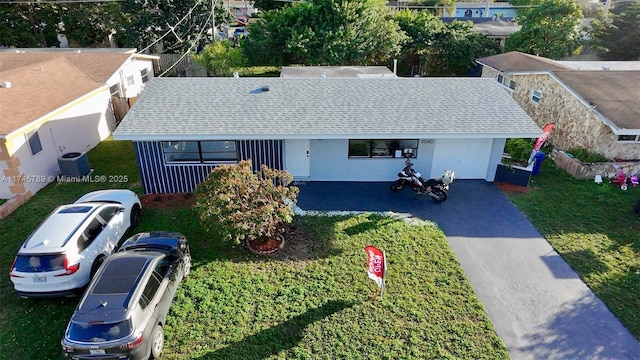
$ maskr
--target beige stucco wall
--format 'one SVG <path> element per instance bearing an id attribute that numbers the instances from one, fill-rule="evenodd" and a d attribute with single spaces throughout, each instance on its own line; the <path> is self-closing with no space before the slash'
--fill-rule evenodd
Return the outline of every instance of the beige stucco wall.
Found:
<path id="1" fill-rule="evenodd" d="M 562 150 L 567 150 L 573 148 L 581 148 L 601 154 L 608 158 L 640 159 L 640 143 L 617 143 L 617 136 L 603 121 L 597 112 L 588 105 L 580 101 L 575 95 L 560 84 L 552 75 L 546 73 L 534 74 L 506 75 L 517 83 L 515 90 L 507 90 L 535 122 L 541 127 L 550 122 L 555 122 L 555 127 L 551 133 L 548 140 L 555 147 Z M 499 72 L 489 68 L 483 67 L 482 77 L 495 77 Z M 534 89 L 541 92 L 542 96 L 539 103 L 531 102 L 531 96 Z"/>

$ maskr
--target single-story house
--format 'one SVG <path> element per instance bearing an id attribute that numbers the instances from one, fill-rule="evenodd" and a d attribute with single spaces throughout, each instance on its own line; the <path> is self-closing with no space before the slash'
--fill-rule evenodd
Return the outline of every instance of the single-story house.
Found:
<path id="1" fill-rule="evenodd" d="M 640 62 L 559 62 L 545 58 L 518 52 L 510 52 L 476 60 L 483 66 L 482 77 L 493 79 L 505 89 L 540 127 L 552 122 L 556 124 L 549 137 L 549 142 L 561 150 L 580 148 L 599 153 L 611 159 L 640 160 Z"/>
<path id="2" fill-rule="evenodd" d="M 59 159 L 70 153 L 85 153 L 111 134 L 142 89 L 144 83 L 153 78 L 153 57 L 123 50 L 117 51 L 95 51 L 85 52 L 80 49 L 68 49 L 64 51 L 55 51 L 31 49 L 6 49 L 0 52 L 0 168 L 2 179 L 0 186 L 0 198 L 9 199 L 19 196 L 28 198 L 60 175 Z"/>
<path id="3" fill-rule="evenodd" d="M 542 133 L 540 129 L 494 79 L 472 78 L 406 78 L 384 79 L 334 78 L 157 78 L 152 80 L 114 133 L 114 140 L 129 140 L 133 143 L 145 193 L 192 192 L 199 182 L 203 181 L 214 166 L 251 158 L 256 169 L 262 164 L 289 171 L 297 181 L 392 181 L 404 166 L 403 152 L 412 152 L 415 168 L 426 177 L 440 177 L 445 169 L 455 170 L 458 179 L 481 179 L 493 181 L 507 138 L 536 138 Z"/>

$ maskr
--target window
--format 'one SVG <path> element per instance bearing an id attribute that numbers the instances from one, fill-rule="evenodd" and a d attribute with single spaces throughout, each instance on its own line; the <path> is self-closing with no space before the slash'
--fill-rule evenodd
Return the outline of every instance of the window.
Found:
<path id="1" fill-rule="evenodd" d="M 166 273 L 169 265 L 168 261 L 164 259 L 157 264 L 150 277 L 144 289 L 141 297 L 139 303 L 143 309 L 152 301 L 155 296 Z"/>
<path id="2" fill-rule="evenodd" d="M 84 250 L 97 238 L 104 228 L 104 224 L 97 218 L 94 218 L 89 224 L 80 236 L 79 236 L 77 245 L 79 250 Z"/>
<path id="3" fill-rule="evenodd" d="M 116 206 L 108 206 L 100 210 L 99 215 L 104 221 L 105 223 L 109 223 L 112 218 L 119 212 L 120 208 Z"/>
<path id="4" fill-rule="evenodd" d="M 514 91 L 516 86 L 515 81 L 514 81 L 508 78 L 503 75 L 500 74 L 496 76 L 496 81 L 503 85 L 504 86 Z"/>
<path id="5" fill-rule="evenodd" d="M 120 97 L 120 88 L 119 83 L 113 84 L 115 85 L 110 86 L 110 93 L 112 97 Z"/>
<path id="6" fill-rule="evenodd" d="M 619 135 L 618 137 L 618 141 L 621 142 L 640 142 L 640 135 Z"/>
<path id="7" fill-rule="evenodd" d="M 26 134 L 26 135 L 32 155 L 35 155 L 40 152 L 43 148 L 37 130 L 34 130 L 30 132 Z"/>
<path id="8" fill-rule="evenodd" d="M 148 69 L 145 68 L 140 71 L 140 73 L 142 81 L 143 84 L 147 82 L 149 80 L 148 73 Z"/>
<path id="9" fill-rule="evenodd" d="M 541 91 L 537 90 L 533 90 L 532 93 L 531 97 L 531 101 L 537 104 L 538 103 L 540 102 L 541 96 Z"/>
<path id="10" fill-rule="evenodd" d="M 405 150 L 413 154 L 417 154 L 418 143 L 417 139 L 408 140 L 386 139 L 380 139 L 378 140 L 349 140 L 349 145 L 348 156 L 351 158 L 357 158 L 368 157 L 366 158 L 381 157 L 389 158 L 396 157 L 402 157 Z"/>
<path id="11" fill-rule="evenodd" d="M 134 76 L 132 75 L 126 77 L 127 85 L 129 87 L 134 86 L 135 84 Z"/>
<path id="12" fill-rule="evenodd" d="M 234 163 L 238 161 L 236 142 L 223 140 L 224 141 L 172 141 L 163 143 L 163 150 L 166 163 L 181 163 L 185 162 L 192 163 Z"/>

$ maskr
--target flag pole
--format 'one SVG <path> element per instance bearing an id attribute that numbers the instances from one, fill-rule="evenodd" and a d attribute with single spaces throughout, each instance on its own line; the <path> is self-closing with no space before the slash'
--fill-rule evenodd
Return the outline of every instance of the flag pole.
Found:
<path id="1" fill-rule="evenodd" d="M 383 266 L 382 281 L 382 285 L 380 291 L 380 298 L 382 299 L 385 286 L 386 274 L 386 270 L 387 266 L 386 261 L 386 253 L 387 252 L 383 251 Z"/>

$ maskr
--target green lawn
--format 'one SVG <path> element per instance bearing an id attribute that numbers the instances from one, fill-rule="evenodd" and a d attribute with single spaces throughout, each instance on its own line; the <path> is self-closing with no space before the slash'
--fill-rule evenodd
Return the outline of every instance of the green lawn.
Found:
<path id="1" fill-rule="evenodd" d="M 640 188 L 630 188 L 624 192 L 617 186 L 606 182 L 599 185 L 590 180 L 576 180 L 547 160 L 538 176 L 534 176 L 528 193 L 509 195 L 510 199 L 523 211 L 537 228 L 587 284 L 634 335 L 640 340 L 640 219 L 633 212 L 632 207 L 636 199 L 640 198 Z"/>
<path id="2" fill-rule="evenodd" d="M 191 242 L 194 266 L 189 278 L 181 284 L 171 309 L 166 330 L 165 359 L 337 359 L 414 359 L 437 358 L 496 359 L 509 357 L 440 230 L 431 223 L 408 224 L 401 220 L 369 214 L 346 217 L 299 217 L 295 219 L 296 231 L 283 252 L 268 258 L 253 256 L 244 249 L 217 242 L 214 235 L 203 232 L 192 209 L 159 210 L 144 208 L 142 221 L 136 230 L 173 230 L 183 232 Z M 42 190 L 6 219 L 0 221 L 3 250 L 0 256 L 0 268 L 9 269 L 17 249 L 24 239 L 56 205 L 73 201 L 85 192 L 104 187 L 125 187 L 141 192 L 131 143 L 106 141 L 89 153 L 89 162 L 97 175 L 118 175 L 128 177 L 126 183 L 97 183 L 53 184 Z M 14 295 L 7 273 L 0 280 L 0 353 L 8 359 L 56 359 L 61 357 L 59 342 L 77 299 L 23 300 Z M 376 285 L 366 277 L 364 245 L 375 244 L 387 252 L 389 269 L 384 300 L 371 299 Z"/>

